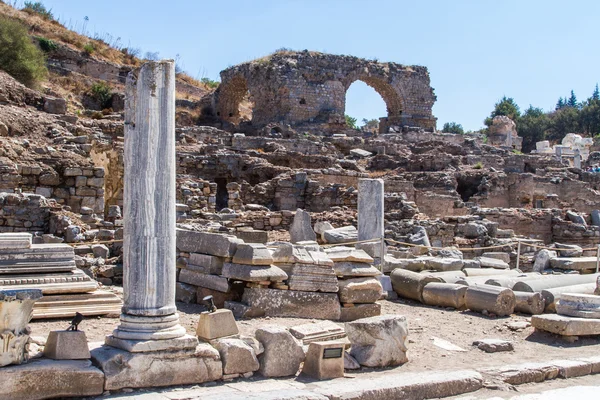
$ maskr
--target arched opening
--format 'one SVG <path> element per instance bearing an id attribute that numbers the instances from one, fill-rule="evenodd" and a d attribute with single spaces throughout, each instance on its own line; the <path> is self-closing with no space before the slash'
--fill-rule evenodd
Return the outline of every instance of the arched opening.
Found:
<path id="1" fill-rule="evenodd" d="M 345 114 L 352 118 L 356 118 L 356 125 L 364 131 L 376 133 L 379 132 L 379 123 L 381 118 L 387 118 L 400 116 L 402 112 L 402 103 L 400 98 L 392 86 L 388 83 L 380 79 L 371 77 L 360 77 L 350 81 L 346 91 L 345 106 Z"/>
<path id="2" fill-rule="evenodd" d="M 224 120 L 237 125 L 243 122 L 248 122 L 252 120 L 252 112 L 254 105 L 248 86 L 246 79 L 242 76 L 238 75 L 221 84 L 219 88 L 217 116 Z"/>

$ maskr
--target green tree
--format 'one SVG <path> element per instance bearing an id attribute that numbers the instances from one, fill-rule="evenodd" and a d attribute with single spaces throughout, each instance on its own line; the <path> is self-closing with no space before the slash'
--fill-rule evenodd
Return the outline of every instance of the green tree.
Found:
<path id="1" fill-rule="evenodd" d="M 43 18 L 47 20 L 53 21 L 54 19 L 53 12 L 52 14 L 51 9 L 47 9 L 42 2 L 25 1 L 24 6 L 22 10 L 30 14 L 37 14 Z"/>
<path id="2" fill-rule="evenodd" d="M 484 122 L 487 127 L 491 126 L 494 117 L 499 116 L 507 116 L 518 124 L 517 122 L 520 116 L 520 110 L 513 98 L 507 98 L 505 95 L 502 99 L 495 104 L 494 109 L 491 113 L 490 117 L 486 118 Z"/>
<path id="3" fill-rule="evenodd" d="M 584 103 L 579 114 L 579 125 L 583 133 L 593 136 L 600 134 L 600 99 L 595 99 L 594 95 Z"/>
<path id="4" fill-rule="evenodd" d="M 48 72 L 45 65 L 45 58 L 43 53 L 33 42 L 29 35 L 25 26 L 18 22 L 0 15 L 0 68 L 12 76 L 20 82 L 30 87 L 34 87 L 42 80 L 46 78 Z"/>
<path id="5" fill-rule="evenodd" d="M 545 139 L 545 133 L 549 126 L 549 116 L 540 108 L 534 107 L 530 105 L 520 118 L 519 123 L 518 133 L 523 139 L 523 143 L 522 148 L 523 152 L 529 152 L 534 149 L 536 142 L 541 141 Z"/>
<path id="6" fill-rule="evenodd" d="M 442 132 L 452 133 L 457 134 L 464 134 L 464 130 L 461 124 L 459 124 L 455 122 L 448 122 L 443 125 Z"/>
<path id="7" fill-rule="evenodd" d="M 579 107 L 578 106 L 577 98 L 576 97 L 573 90 L 571 90 L 571 93 L 569 98 L 567 102 L 567 106 L 575 108 Z"/>
<path id="8" fill-rule="evenodd" d="M 599 89 L 598 84 L 596 84 L 595 89 L 592 95 L 592 99 L 597 101 L 600 100 L 600 93 Z"/>
<path id="9" fill-rule="evenodd" d="M 555 110 L 559 110 L 565 107 L 566 105 L 566 100 L 565 100 L 561 97 L 560 97 L 555 107 Z"/>
<path id="10" fill-rule="evenodd" d="M 580 132 L 579 116 L 580 112 L 578 108 L 572 107 L 565 107 L 549 114 L 550 120 L 549 128 L 547 132 L 547 138 L 553 140 L 560 141 L 568 133 Z"/>
<path id="11" fill-rule="evenodd" d="M 354 118 L 346 114 L 345 117 L 345 121 L 348 126 L 353 129 L 357 129 L 357 124 L 356 126 L 357 120 L 357 118 Z"/>

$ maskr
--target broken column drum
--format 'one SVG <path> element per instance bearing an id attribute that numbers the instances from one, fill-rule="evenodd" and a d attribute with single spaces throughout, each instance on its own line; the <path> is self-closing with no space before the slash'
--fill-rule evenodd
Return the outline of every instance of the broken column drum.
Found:
<path id="1" fill-rule="evenodd" d="M 22 290 L 8 290 L 0 291 L 0 367 L 11 364 L 20 364 L 28 359 L 27 345 L 29 338 L 29 330 L 27 325 L 31 319 L 33 306 L 36 300 L 42 297 L 42 290 L 34 289 L 26 289 Z"/>
<path id="2" fill-rule="evenodd" d="M 175 117 L 175 74 L 172 60 L 146 64 L 128 75 L 126 89 L 125 138 L 124 151 L 124 249 L 123 253 L 124 275 L 123 279 L 124 299 L 120 326 L 112 333 L 115 338 L 129 340 L 173 339 L 185 335 L 186 331 L 180 324 L 175 303 L 176 271 L 176 227 Z"/>
<path id="3" fill-rule="evenodd" d="M 384 235 L 384 183 L 382 179 L 359 179 L 358 188 L 359 186 L 358 203 L 358 241 L 382 238 Z"/>

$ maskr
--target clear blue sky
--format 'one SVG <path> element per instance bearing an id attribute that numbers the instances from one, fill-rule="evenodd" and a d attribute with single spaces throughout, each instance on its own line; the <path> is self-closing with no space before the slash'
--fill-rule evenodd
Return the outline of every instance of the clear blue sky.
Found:
<path id="1" fill-rule="evenodd" d="M 218 79 L 220 71 L 232 65 L 268 54 L 279 48 L 304 49 L 427 66 L 438 99 L 433 109 L 440 129 L 444 122 L 457 121 L 466 129 L 479 129 L 496 101 L 504 95 L 513 97 L 523 110 L 531 104 L 547 110 L 553 109 L 559 96 L 567 96 L 572 88 L 580 101 L 589 97 L 600 78 L 600 54 L 599 35 L 600 1 L 511 0 L 503 1 L 471 0 L 406 1 L 304 0 L 221 0 L 217 1 L 95 0 L 42 0 L 60 20 L 80 28 L 86 15 L 88 33 L 110 33 L 113 38 L 121 37 L 123 44 L 158 53 L 164 58 L 174 58 L 179 53 L 182 67 L 193 76 Z M 385 107 L 378 95 L 364 84 L 354 83 L 348 91 L 346 113 L 359 119 L 385 116 Z"/>

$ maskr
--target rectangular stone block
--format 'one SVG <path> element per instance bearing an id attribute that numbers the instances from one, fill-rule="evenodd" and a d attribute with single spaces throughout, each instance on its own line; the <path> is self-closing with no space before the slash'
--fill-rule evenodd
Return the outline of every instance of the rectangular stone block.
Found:
<path id="1" fill-rule="evenodd" d="M 595 257 L 558 257 L 550 260 L 551 268 L 562 269 L 582 270 L 591 269 L 595 270 L 596 266 L 597 258 Z"/>
<path id="2" fill-rule="evenodd" d="M 197 345 L 196 350 L 137 353 L 132 353 L 109 346 L 102 346 L 91 351 L 94 362 L 104 371 L 105 379 L 104 390 L 117 390 L 123 388 L 157 387 L 194 384 L 218 380 L 222 377 L 222 366 L 218 351 L 208 344 Z"/>
<path id="3" fill-rule="evenodd" d="M 371 304 L 357 304 L 352 307 L 342 307 L 341 311 L 340 322 L 347 322 L 354 321 L 359 319 L 371 317 L 381 315 L 381 308 L 380 304 L 375 303 Z"/>
<path id="4" fill-rule="evenodd" d="M 308 349 L 301 373 L 319 380 L 339 378 L 344 376 L 344 355 L 345 343 L 340 341 L 328 341 L 326 342 L 316 342 L 310 343 Z"/>
<path id="5" fill-rule="evenodd" d="M 534 315 L 531 319 L 532 326 L 537 329 L 565 336 L 575 336 L 600 335 L 600 319 L 584 318 L 571 317 L 554 314 L 546 314 L 542 315 Z"/>
<path id="6" fill-rule="evenodd" d="M 81 397 L 102 395 L 104 388 L 104 374 L 100 369 L 93 367 L 89 360 L 64 360 L 36 359 L 25 364 L 2 368 L 0 368 L 0 399 L 21 400 L 32 400 L 59 397 Z"/>
<path id="7" fill-rule="evenodd" d="M 225 309 L 220 309 L 213 312 L 201 312 L 196 333 L 199 338 L 205 340 L 211 340 L 219 338 L 237 335 L 239 332 L 234 316 L 231 310 Z"/>
<path id="8" fill-rule="evenodd" d="M 215 290 L 225 293 L 229 291 L 229 284 L 227 278 L 222 277 L 222 276 L 206 274 L 197 272 L 187 269 L 181 269 L 179 276 L 179 281 L 185 283 L 192 285 L 203 287 Z"/>
<path id="9" fill-rule="evenodd" d="M 337 294 L 333 293 L 307 292 L 271 289 L 247 288 L 242 297 L 242 301 L 254 309 L 259 309 L 264 310 L 266 316 L 279 317 L 287 317 L 340 320 L 341 309 Z"/>
<path id="10" fill-rule="evenodd" d="M 204 268 L 208 273 L 218 275 L 222 273 L 223 264 L 225 259 L 222 257 L 218 257 L 210 255 L 197 253 L 191 253 L 189 258 L 188 265 L 188 269 L 194 269 L 193 266 L 199 266 Z"/>
<path id="11" fill-rule="evenodd" d="M 358 241 L 384 237 L 384 183 L 382 179 L 359 179 L 358 186 Z"/>
<path id="12" fill-rule="evenodd" d="M 243 241 L 234 236 L 213 233 L 189 231 L 180 229 L 177 229 L 177 247 L 180 251 L 194 253 L 200 253 L 223 257 L 233 257 L 238 243 L 243 243 Z"/>

